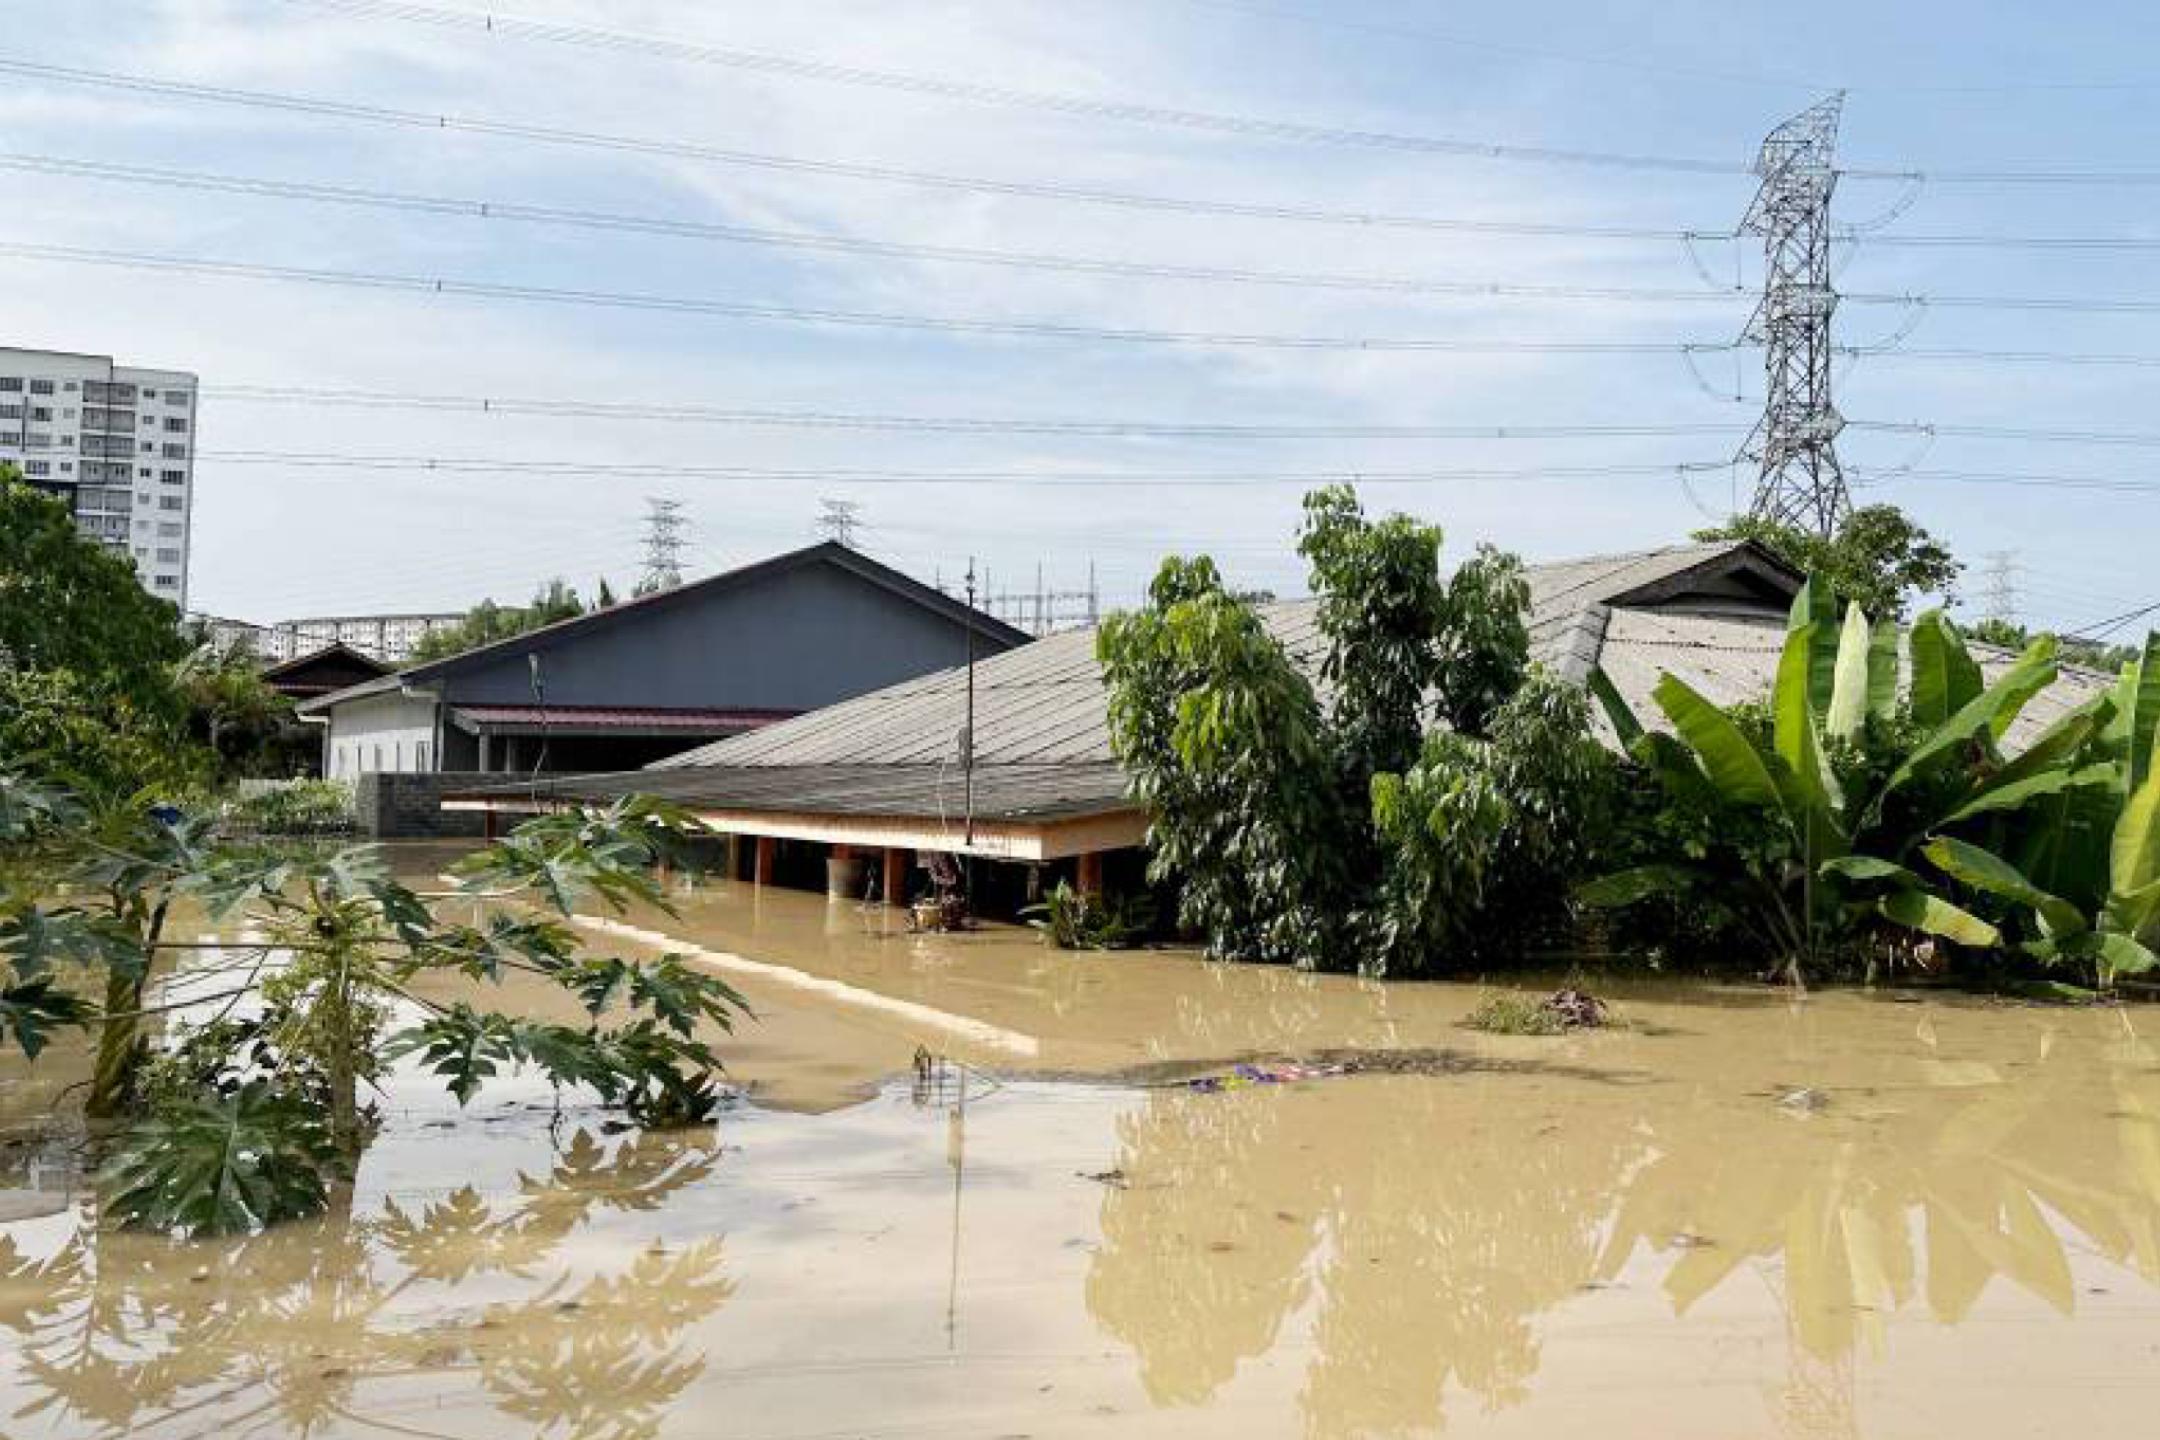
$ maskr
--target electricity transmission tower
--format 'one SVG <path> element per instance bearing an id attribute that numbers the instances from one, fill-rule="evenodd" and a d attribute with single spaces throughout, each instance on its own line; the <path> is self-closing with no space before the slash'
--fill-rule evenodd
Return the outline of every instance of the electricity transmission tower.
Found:
<path id="1" fill-rule="evenodd" d="M 1754 170 L 1762 182 L 1739 231 L 1764 237 L 1766 264 L 1762 299 L 1741 340 L 1765 349 L 1766 385 L 1764 414 L 1739 453 L 1759 470 L 1750 515 L 1830 536 L 1851 509 L 1850 495 L 1834 444 L 1845 423 L 1831 396 L 1832 320 L 1838 298 L 1832 283 L 1830 205 L 1837 180 L 1834 153 L 1843 100 L 1842 91 L 1776 127 L 1763 142 Z"/>
<path id="2" fill-rule="evenodd" d="M 2018 606 L 2016 582 L 2016 565 L 2014 551 L 1998 550 L 1986 554 L 1985 586 L 1984 593 L 1987 618 L 2011 627 L 2016 627 Z"/>
<path id="3" fill-rule="evenodd" d="M 682 502 L 669 498 L 647 497 L 648 510 L 645 522 L 645 569 L 635 590 L 642 596 L 682 584 L 681 556 L 687 523 L 682 514 Z"/>
<path id="4" fill-rule="evenodd" d="M 857 502 L 826 498 L 820 500 L 821 512 L 816 522 L 816 529 L 824 538 L 854 549 L 856 532 L 863 526 L 860 517 L 861 505 Z"/>

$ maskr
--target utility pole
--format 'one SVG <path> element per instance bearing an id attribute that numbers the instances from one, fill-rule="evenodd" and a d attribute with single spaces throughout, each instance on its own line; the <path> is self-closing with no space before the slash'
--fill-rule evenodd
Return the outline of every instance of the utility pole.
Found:
<path id="1" fill-rule="evenodd" d="M 671 498 L 647 497 L 648 510 L 645 523 L 645 569 L 635 591 L 640 596 L 679 586 L 682 582 L 681 555 L 687 523 L 682 515 L 682 502 Z"/>
<path id="2" fill-rule="evenodd" d="M 861 526 L 860 503 L 824 497 L 820 502 L 821 512 L 816 522 L 816 529 L 824 538 L 849 548 L 855 548 L 855 534 Z"/>
<path id="3" fill-rule="evenodd" d="M 973 824 L 974 820 L 974 774 L 975 676 L 976 642 L 974 621 L 976 600 L 975 560 L 970 556 L 966 579 L 966 610 L 964 616 L 966 640 L 966 702 L 964 726 L 961 735 L 961 755 L 964 779 L 964 842 L 971 848 L 974 840 Z"/>
<path id="4" fill-rule="evenodd" d="M 1831 395 L 1832 321 L 1838 298 L 1831 277 L 1830 203 L 1837 181 L 1834 152 L 1844 96 L 1842 91 L 1776 127 L 1764 141 L 1754 168 L 1762 183 L 1738 231 L 1764 237 L 1766 266 L 1762 299 L 1741 340 L 1765 348 L 1765 412 L 1739 454 L 1759 469 L 1750 515 L 1831 537 L 1851 510 L 1850 494 L 1834 444 L 1845 423 Z"/>

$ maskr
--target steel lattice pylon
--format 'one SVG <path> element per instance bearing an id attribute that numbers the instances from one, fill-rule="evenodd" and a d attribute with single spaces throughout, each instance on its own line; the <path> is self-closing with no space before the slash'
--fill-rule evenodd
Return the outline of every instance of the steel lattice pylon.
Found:
<path id="1" fill-rule="evenodd" d="M 1832 401 L 1832 320 L 1838 299 L 1831 279 L 1829 214 L 1837 178 L 1834 150 L 1844 97 L 1841 92 L 1779 125 L 1764 141 L 1755 169 L 1763 181 L 1739 232 L 1764 236 L 1766 261 L 1763 298 L 1741 339 L 1765 349 L 1766 385 L 1764 415 L 1741 449 L 1741 459 L 1757 464 L 1759 474 L 1751 515 L 1832 535 L 1850 510 L 1850 496 L 1834 444 L 1845 423 Z"/>

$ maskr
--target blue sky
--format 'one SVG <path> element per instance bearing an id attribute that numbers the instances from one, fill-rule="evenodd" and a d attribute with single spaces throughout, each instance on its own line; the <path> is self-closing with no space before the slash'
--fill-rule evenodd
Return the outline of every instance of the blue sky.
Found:
<path id="1" fill-rule="evenodd" d="M 860 502 L 866 548 L 928 578 L 979 561 L 997 584 L 1081 585 L 1092 565 L 1112 603 L 1133 599 L 1163 551 L 1209 549 L 1242 581 L 1295 592 L 1297 486 L 1072 486 L 1066 476 L 1661 467 L 1726 459 L 1751 421 L 1760 357 L 1740 356 L 1741 403 L 1705 392 L 1675 355 L 1348 352 L 940 334 L 483 300 L 0 258 L 0 339 L 199 371 L 205 383 L 829 412 L 1293 426 L 1731 426 L 1729 433 L 1556 440 L 1076 437 L 501 417 L 205 399 L 192 597 L 205 609 L 252 618 L 519 599 L 544 577 L 635 579 L 644 496 L 682 499 L 700 571 L 808 541 L 821 496 Z M 1673 345 L 1729 339 L 1749 305 L 1712 293 L 1676 242 L 1358 227 L 1045 201 L 224 106 L 9 76 L 0 92 L 0 152 L 864 239 L 1188 266 L 1684 293 L 1662 300 L 1450 296 L 1065 273 L 335 206 L 11 172 L 11 235 L 36 243 L 281 266 L 1099 328 L 1445 339 L 1456 343 Z M 2160 27 L 2142 7 L 1524 3 L 1505 7 L 1259 0 L 795 0 L 789 4 L 526 0 L 513 15 L 982 85 L 1331 126 L 1746 163 L 1766 129 L 1836 85 L 1850 89 L 1840 159 L 1856 168 L 1957 172 L 2150 168 Z M 1312 209 L 1655 230 L 1729 230 L 1753 194 L 1747 176 L 1520 163 L 1220 134 L 405 21 L 294 0 L 100 0 L 9 26 L 0 57 L 414 111 L 907 170 Z M 1931 474 L 2150 478 L 2152 449 L 1854 432 L 1843 450 L 1855 471 L 1917 470 L 1863 492 L 1904 505 L 1971 559 L 2013 550 L 2024 617 L 2074 627 L 2160 598 L 2153 547 L 2160 493 L 1978 483 Z M 1544 558 L 1674 540 L 1732 500 L 1729 474 L 1539 475 L 1368 485 L 1366 502 L 1439 520 L 1455 552 L 1484 539 Z M 1888 354 L 1854 362 L 1837 398 L 1852 419 L 2065 430 L 2159 431 L 2150 368 L 1982 363 Z M 2154 300 L 2150 255 L 1864 242 L 1842 258 L 1848 292 Z M 2160 184 L 2006 185 L 1930 181 L 1880 235 L 2160 236 Z M 2154 353 L 2148 315 L 1931 307 L 1907 349 Z M 1020 473 L 1028 484 L 932 486 L 805 478 L 452 473 L 221 460 L 233 452 L 830 471 Z M 1851 179 L 1838 195 L 1841 219 L 1865 222 L 1901 199 L 1901 184 Z M 1863 346 L 1899 329 L 1901 307 L 1848 305 L 1839 338 Z M 1735 251 L 1711 241 L 1701 258 L 1729 282 Z M 1729 390 L 1733 358 L 1703 361 Z"/>

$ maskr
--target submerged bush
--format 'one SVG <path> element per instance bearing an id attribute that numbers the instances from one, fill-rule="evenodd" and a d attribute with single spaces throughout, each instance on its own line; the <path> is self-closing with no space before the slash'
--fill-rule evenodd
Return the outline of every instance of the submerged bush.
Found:
<path id="1" fill-rule="evenodd" d="M 1061 880 L 1040 903 L 1023 908 L 1020 915 L 1049 943 L 1061 949 L 1102 950 L 1132 948 L 1143 943 L 1155 920 L 1153 900 L 1145 895 L 1106 897 L 1085 895 Z"/>
<path id="2" fill-rule="evenodd" d="M 353 789 L 343 782 L 323 779 L 301 779 L 274 783 L 244 794 L 227 809 L 227 827 L 239 832 L 267 836 L 314 837 L 344 835 L 356 832 L 357 819 Z"/>

